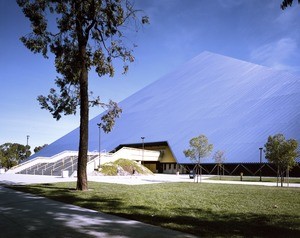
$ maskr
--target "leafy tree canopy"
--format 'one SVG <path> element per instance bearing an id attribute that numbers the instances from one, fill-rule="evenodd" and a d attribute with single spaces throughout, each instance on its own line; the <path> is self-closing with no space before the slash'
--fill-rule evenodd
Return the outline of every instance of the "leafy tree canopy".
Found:
<path id="1" fill-rule="evenodd" d="M 283 0 L 281 4 L 281 9 L 283 10 L 287 8 L 288 6 L 292 6 L 293 2 L 293 0 Z M 300 4 L 300 0 L 298 0 L 299 5 Z"/>
<path id="2" fill-rule="evenodd" d="M 34 153 L 36 153 L 41 150 L 47 146 L 49 145 L 47 144 L 43 144 L 45 145 L 35 147 L 34 149 Z"/>
<path id="3" fill-rule="evenodd" d="M 189 142 L 190 148 L 186 150 L 183 151 L 183 152 L 187 158 L 188 157 L 193 161 L 199 164 L 200 164 L 201 160 L 201 158 L 204 158 L 210 155 L 210 154 L 213 149 L 213 145 L 211 144 L 209 144 L 208 139 L 205 135 L 200 135 L 197 137 L 192 138 Z"/>
<path id="4" fill-rule="evenodd" d="M 265 151 L 264 149 L 266 159 L 271 163 L 273 163 L 278 166 L 279 170 L 283 171 L 287 169 L 291 169 L 296 163 L 295 159 L 299 156 L 297 149 L 298 149 L 298 142 L 294 139 L 292 139 L 286 140 L 283 134 L 276 134 L 276 135 L 268 137 L 268 141 L 265 145 Z"/>
<path id="5" fill-rule="evenodd" d="M 27 146 L 16 143 L 7 143 L 0 145 L 0 158 L 1 166 L 9 169 L 10 168 L 18 164 L 23 160 L 30 156 L 31 154 L 30 150 L 30 146 Z"/>
<path id="6" fill-rule="evenodd" d="M 75 114 L 78 106 L 80 109 L 80 130 L 77 177 L 77 189 L 82 190 L 87 190 L 87 177 L 86 172 L 88 141 L 88 129 L 89 107 L 97 105 L 108 109 L 107 114 L 102 117 L 104 131 L 109 132 L 114 124 L 114 119 L 120 116 L 121 110 L 116 103 L 110 101 L 108 104 L 101 102 L 99 97 L 94 98 L 91 91 L 88 90 L 88 74 L 90 70 L 95 70 L 99 77 L 106 75 L 113 77 L 115 72 L 113 63 L 115 59 L 120 59 L 123 63 L 123 73 L 127 73 L 129 63 L 134 61 L 131 48 L 127 48 L 123 41 L 124 35 L 132 25 L 137 30 L 137 20 L 139 19 L 142 24 L 148 23 L 148 18 L 144 17 L 138 18 L 137 13 L 140 11 L 134 9 L 133 3 L 129 0 L 48 0 L 17 0 L 18 5 L 22 8 L 24 15 L 30 20 L 32 32 L 25 36 L 21 37 L 21 40 L 28 49 L 35 53 L 41 53 L 46 59 L 50 51 L 55 57 L 55 65 L 58 75 L 55 81 L 58 90 L 51 87 L 50 92 L 47 96 L 39 95 L 38 100 L 42 108 L 49 110 L 53 117 L 58 120 L 64 115 Z"/>
<path id="7" fill-rule="evenodd" d="M 56 69 L 60 76 L 56 78 L 55 82 L 59 89 L 59 91 L 51 87 L 49 96 L 45 96 L 39 95 L 38 100 L 42 108 L 49 110 L 55 119 L 59 120 L 63 114 L 67 115 L 76 113 L 76 109 L 80 104 L 80 79 L 82 76 L 82 63 L 87 71 L 94 69 L 100 77 L 105 75 L 114 76 L 114 72 L 113 59 L 119 58 L 124 62 L 123 73 L 126 73 L 128 69 L 126 62 L 133 62 L 134 58 L 131 50 L 126 47 L 122 40 L 123 36 L 123 31 L 131 18 L 135 18 L 137 11 L 133 9 L 133 6 L 130 1 L 108 0 L 103 1 L 91 0 L 83 1 L 77 0 L 68 0 L 64 1 L 56 0 L 38 0 L 34 1 L 26 0 L 17 0 L 25 15 L 30 20 L 33 31 L 28 35 L 21 37 L 21 40 L 28 49 L 35 53 L 40 53 L 47 59 L 49 51 L 55 55 L 55 63 Z M 89 101 L 90 106 L 98 105 L 111 108 L 111 106 L 101 102 L 99 96 Z M 49 25 L 47 17 L 49 12 L 53 14 L 56 18 L 56 29 Z M 148 23 L 148 18 L 143 16 L 142 23 Z M 92 91 L 90 95 L 92 98 Z"/>
<path id="8" fill-rule="evenodd" d="M 225 152 L 221 150 L 217 150 L 219 151 L 216 151 L 213 157 L 214 160 L 216 164 L 223 164 L 226 159 L 225 156 Z"/>

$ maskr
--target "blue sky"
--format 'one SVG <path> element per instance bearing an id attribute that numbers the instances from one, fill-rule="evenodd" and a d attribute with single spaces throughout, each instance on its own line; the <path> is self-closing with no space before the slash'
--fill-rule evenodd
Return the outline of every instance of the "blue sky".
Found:
<path id="1" fill-rule="evenodd" d="M 118 102 L 159 78 L 204 51 L 208 51 L 267 66 L 277 69 L 289 71 L 300 76 L 300 5 L 296 4 L 292 7 L 282 11 L 280 7 L 281 0 L 213 0 L 209 1 L 195 0 L 135 0 L 136 8 L 142 9 L 150 18 L 150 25 L 144 27 L 136 34 L 128 35 L 128 46 L 134 43 L 139 46 L 133 51 L 136 61 L 130 65 L 129 72 L 125 77 L 118 72 L 114 78 L 99 78 L 94 74 L 90 73 L 90 89 L 104 101 L 111 99 Z M 54 120 L 48 111 L 41 109 L 36 99 L 38 95 L 46 95 L 54 84 L 56 73 L 53 63 L 53 57 L 47 60 L 40 55 L 35 55 L 25 48 L 19 40 L 21 36 L 30 32 L 30 25 L 15 2 L 11 0 L 0 0 L 0 41 L 1 45 L 0 62 L 0 78 L 1 82 L 0 93 L 0 144 L 11 142 L 26 144 L 26 136 L 30 135 L 29 142 L 32 149 L 37 145 L 49 144 L 75 128 L 79 126 L 79 116 L 67 116 L 58 121 Z M 89 111 L 91 119 L 103 111 L 98 108 L 94 108 Z"/>

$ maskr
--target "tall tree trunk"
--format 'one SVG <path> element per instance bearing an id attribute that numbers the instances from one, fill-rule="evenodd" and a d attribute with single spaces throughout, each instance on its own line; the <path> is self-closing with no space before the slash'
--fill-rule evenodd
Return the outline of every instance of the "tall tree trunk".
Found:
<path id="1" fill-rule="evenodd" d="M 201 164 L 199 164 L 200 168 L 200 184 L 202 181 L 202 168 Z"/>
<path id="2" fill-rule="evenodd" d="M 89 116 L 88 93 L 88 77 L 86 69 L 82 73 L 82 75 L 80 83 L 80 103 L 81 101 L 80 108 L 80 130 L 79 149 L 78 158 L 77 181 L 77 190 L 88 190 L 88 186 L 86 169 L 87 165 L 88 142 L 88 126 Z"/>
<path id="3" fill-rule="evenodd" d="M 287 182 L 287 187 L 289 187 L 289 166 L 287 166 L 286 174 Z"/>
<path id="4" fill-rule="evenodd" d="M 199 162 L 197 165 L 196 175 L 197 173 L 197 183 L 199 183 L 199 177 L 200 173 L 199 168 L 200 170 L 199 166 Z"/>
<path id="5" fill-rule="evenodd" d="M 279 184 L 279 166 L 277 166 L 277 188 Z"/>
<path id="6" fill-rule="evenodd" d="M 284 177 L 284 173 L 281 169 L 280 176 L 281 174 L 281 187 L 283 187 Z"/>
<path id="7" fill-rule="evenodd" d="M 83 2 L 75 2 L 75 7 L 78 13 L 76 21 L 76 29 L 78 40 L 78 46 L 79 54 L 80 62 L 79 60 L 80 74 L 80 79 L 79 77 L 80 85 L 80 132 L 78 156 L 77 177 L 77 190 L 84 190 L 82 191 L 88 190 L 88 186 L 86 169 L 87 165 L 88 141 L 88 132 L 89 110 L 89 106 L 88 83 L 88 73 L 86 61 L 86 49 L 88 37 L 84 35 L 83 31 L 82 20 L 82 16 L 79 9 L 82 7 Z"/>

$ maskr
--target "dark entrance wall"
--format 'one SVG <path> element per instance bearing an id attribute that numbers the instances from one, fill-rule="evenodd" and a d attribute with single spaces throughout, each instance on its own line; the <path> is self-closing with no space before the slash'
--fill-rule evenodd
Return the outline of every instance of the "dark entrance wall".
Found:
<path id="1" fill-rule="evenodd" d="M 233 164 L 226 164 L 228 163 L 224 164 L 224 175 L 240 175 L 241 172 L 245 176 L 259 176 L 260 174 L 260 167 L 262 176 L 276 176 L 276 172 L 277 170 L 275 165 L 273 164 L 265 163 L 261 164 L 257 163 L 241 164 L 237 163 Z M 202 168 L 203 168 L 202 173 L 205 174 L 217 175 L 218 173 L 218 166 L 215 164 L 201 164 Z M 289 176 L 292 177 L 300 177 L 300 163 L 297 163 L 297 164 L 293 169 L 289 171 Z M 187 168 L 187 173 L 194 168 L 195 164 L 185 164 L 184 167 Z M 223 170 L 221 167 L 219 170 L 219 174 L 223 174 Z"/>

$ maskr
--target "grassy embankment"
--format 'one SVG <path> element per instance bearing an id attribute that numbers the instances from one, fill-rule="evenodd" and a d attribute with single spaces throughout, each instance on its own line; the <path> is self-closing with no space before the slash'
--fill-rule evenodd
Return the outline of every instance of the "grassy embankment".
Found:
<path id="1" fill-rule="evenodd" d="M 153 174 L 149 169 L 134 161 L 126 159 L 121 158 L 113 162 L 106 163 L 100 166 L 102 167 L 98 170 L 102 175 L 114 176 L 119 175 L 132 175 L 133 173 L 137 175 L 153 175 Z"/>

